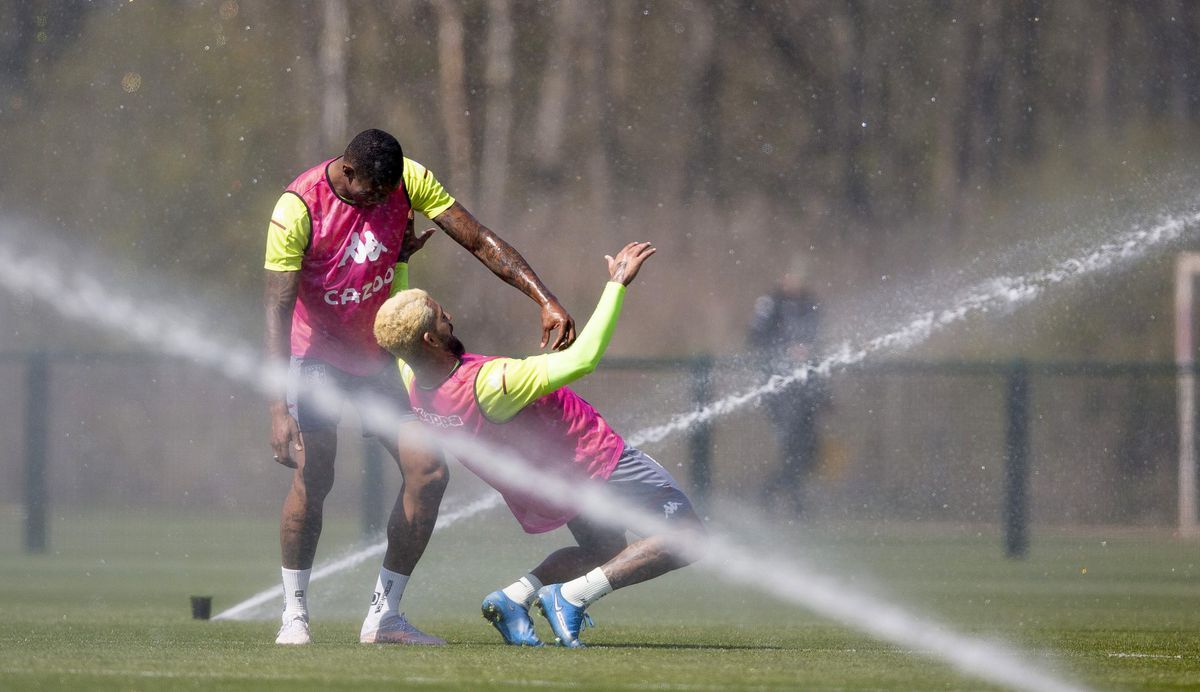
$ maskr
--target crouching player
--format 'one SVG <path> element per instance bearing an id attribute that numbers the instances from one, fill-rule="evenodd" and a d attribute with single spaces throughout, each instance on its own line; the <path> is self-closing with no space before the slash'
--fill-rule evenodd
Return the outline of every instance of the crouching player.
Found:
<path id="1" fill-rule="evenodd" d="M 580 647 L 579 632 L 589 605 L 614 590 L 651 579 L 687 564 L 704 532 L 690 502 L 669 473 L 648 455 L 626 444 L 591 405 L 565 386 L 595 369 L 612 336 L 626 288 L 655 249 L 650 243 L 630 243 L 614 257 L 606 257 L 611 278 L 592 317 L 574 344 L 567 350 L 520 359 L 470 354 L 454 334 L 450 314 L 422 290 L 404 290 L 388 300 L 377 313 L 374 330 L 378 343 L 401 360 L 400 368 L 416 414 L 427 424 L 477 436 L 520 452 L 538 471 L 583 482 L 605 483 L 608 489 L 632 505 L 667 521 L 668 531 L 627 544 L 625 530 L 601 527 L 567 506 L 515 487 L 499 472 L 465 458 L 462 463 L 499 491 L 526 533 L 541 533 L 566 525 L 579 545 L 556 550 L 518 581 L 487 596 L 482 605 L 484 617 L 493 623 L 507 644 L 541 646 L 528 611 L 536 601 L 561 646 Z"/>

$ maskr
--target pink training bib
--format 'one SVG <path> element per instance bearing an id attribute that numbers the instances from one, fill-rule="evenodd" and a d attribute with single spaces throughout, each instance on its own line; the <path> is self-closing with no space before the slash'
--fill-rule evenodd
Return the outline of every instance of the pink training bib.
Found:
<path id="1" fill-rule="evenodd" d="M 568 387 L 563 387 L 534 401 L 506 423 L 490 421 L 479 406 L 475 394 L 475 384 L 480 368 L 495 357 L 465 354 L 460 365 L 448 379 L 435 389 L 425 389 L 410 383 L 409 390 L 413 411 L 427 425 L 475 435 L 512 450 L 535 468 L 537 473 L 555 474 L 573 482 L 604 481 L 610 477 L 624 448 L 624 442 L 591 405 Z M 541 533 L 560 527 L 577 515 L 579 511 L 566 502 L 556 502 L 517 488 L 505 476 L 474 460 L 461 458 L 462 464 L 501 493 L 514 516 L 527 533 Z"/>
<path id="2" fill-rule="evenodd" d="M 306 171 L 288 186 L 287 190 L 301 198 L 306 205 L 311 223 L 310 241 L 302 262 L 298 297 L 293 316 L 291 347 L 293 355 L 322 359 L 341 370 L 356 375 L 370 375 L 378 372 L 393 360 L 376 342 L 372 333 L 375 313 L 389 296 L 411 206 L 403 181 L 383 203 L 367 208 L 357 207 L 335 195 L 326 170 L 334 158 Z"/>

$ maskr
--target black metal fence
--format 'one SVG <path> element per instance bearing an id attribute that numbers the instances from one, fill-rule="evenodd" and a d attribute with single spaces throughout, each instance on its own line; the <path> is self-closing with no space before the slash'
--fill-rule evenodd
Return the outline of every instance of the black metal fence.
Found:
<path id="1" fill-rule="evenodd" d="M 813 512 L 831 517 L 967 522 L 1002 526 L 1006 554 L 1019 557 L 1028 549 L 1030 523 L 1170 525 L 1175 515 L 1178 448 L 1175 397 L 1179 368 L 1163 363 L 990 363 L 889 361 L 853 368 L 830 377 L 833 406 L 821 419 L 822 450 L 819 468 L 810 483 Z M 266 450 L 267 418 L 261 397 L 247 386 L 218 378 L 192 364 L 149 354 L 29 354 L 0 355 L 0 383 L 10 395 L 0 399 L 0 430 L 8 442 L 0 452 L 0 504 L 21 504 L 28 551 L 47 549 L 48 514 L 54 506 L 104 507 L 177 506 L 251 512 L 277 511 L 282 484 Z M 632 433 L 759 384 L 763 375 L 739 361 L 719 358 L 611 359 L 577 388 L 623 433 Z M 759 406 L 754 404 L 697 425 L 654 445 L 653 453 L 679 476 L 701 506 L 714 495 L 755 502 L 777 469 L 777 452 L 769 425 Z M 361 484 L 341 484 L 360 508 L 364 529 L 375 529 L 386 513 L 389 491 L 382 454 L 353 435 L 344 435 L 341 455 L 362 457 Z"/>

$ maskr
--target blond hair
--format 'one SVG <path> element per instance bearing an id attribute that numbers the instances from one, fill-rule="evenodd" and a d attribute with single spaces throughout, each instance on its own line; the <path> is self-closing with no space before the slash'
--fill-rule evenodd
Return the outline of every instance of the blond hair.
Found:
<path id="1" fill-rule="evenodd" d="M 374 325 L 374 336 L 379 345 L 397 357 L 408 360 L 419 351 L 424 334 L 435 330 L 435 315 L 430 303 L 430 296 L 422 289 L 410 289 L 399 292 L 390 298 L 381 306 L 376 315 Z"/>

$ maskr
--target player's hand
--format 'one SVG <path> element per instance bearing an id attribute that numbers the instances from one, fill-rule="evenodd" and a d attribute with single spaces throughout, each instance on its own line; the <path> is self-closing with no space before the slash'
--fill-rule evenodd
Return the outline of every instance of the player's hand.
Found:
<path id="1" fill-rule="evenodd" d="M 298 464 L 292 456 L 293 451 L 303 451 L 303 444 L 296 419 L 284 410 L 273 407 L 271 416 L 272 420 L 272 428 L 271 445 L 274 455 L 274 462 L 290 468 L 298 468 Z"/>
<path id="2" fill-rule="evenodd" d="M 398 258 L 398 262 L 408 262 L 409 258 L 423 248 L 425 244 L 432 236 L 436 228 L 431 228 L 427 229 L 418 236 L 414 231 L 414 214 L 410 209 L 408 216 L 406 228 L 402 238 L 401 246 Z"/>
<path id="3" fill-rule="evenodd" d="M 542 322 L 542 332 L 541 347 L 545 348 L 553 332 L 558 329 L 557 337 L 553 342 L 552 349 L 557 350 L 562 350 L 570 346 L 576 340 L 576 333 L 574 321 L 567 312 L 557 300 L 553 299 L 542 306 L 541 318 Z"/>
<path id="4" fill-rule="evenodd" d="M 401 262 L 408 262 L 410 257 L 423 248 L 425 244 L 433 235 L 437 228 L 428 228 L 419 235 L 411 232 L 405 234 L 398 260 Z"/>
<path id="5" fill-rule="evenodd" d="M 620 283 L 626 286 L 630 285 L 637 274 L 643 262 L 657 251 L 650 242 L 633 242 L 628 244 L 614 257 L 605 254 L 611 281 Z"/>

